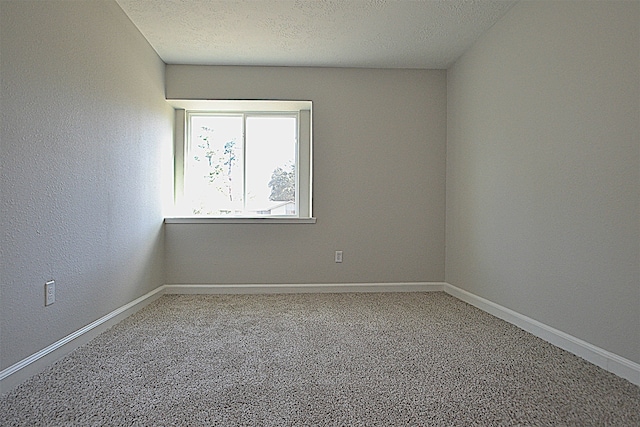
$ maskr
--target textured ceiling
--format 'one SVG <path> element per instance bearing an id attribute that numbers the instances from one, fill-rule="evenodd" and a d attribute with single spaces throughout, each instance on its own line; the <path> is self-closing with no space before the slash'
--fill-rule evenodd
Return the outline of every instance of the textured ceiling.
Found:
<path id="1" fill-rule="evenodd" d="M 178 64 L 300 66 L 443 69 L 449 66 L 485 31 L 495 23 L 518 0 L 116 0 L 166 63 Z"/>

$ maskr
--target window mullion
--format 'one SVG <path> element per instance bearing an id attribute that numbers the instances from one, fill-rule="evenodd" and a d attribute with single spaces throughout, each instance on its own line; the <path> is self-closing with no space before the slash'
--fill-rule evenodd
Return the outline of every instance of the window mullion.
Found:
<path id="1" fill-rule="evenodd" d="M 247 114 L 243 112 L 242 129 L 242 156 L 243 168 L 242 166 L 243 174 L 243 215 L 247 214 L 246 208 L 247 194 L 246 188 L 247 188 L 246 181 L 247 183 L 247 175 L 246 160 L 247 156 L 246 149 L 246 134 L 247 134 L 246 130 Z"/>

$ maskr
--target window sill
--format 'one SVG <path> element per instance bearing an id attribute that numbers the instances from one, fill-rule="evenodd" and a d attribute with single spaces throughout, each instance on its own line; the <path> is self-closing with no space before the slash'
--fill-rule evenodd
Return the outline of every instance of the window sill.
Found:
<path id="1" fill-rule="evenodd" d="M 207 217 L 167 217 L 163 220 L 167 224 L 316 224 L 316 218 L 287 218 L 283 217 L 269 218 L 241 218 L 237 217 L 231 218 Z"/>

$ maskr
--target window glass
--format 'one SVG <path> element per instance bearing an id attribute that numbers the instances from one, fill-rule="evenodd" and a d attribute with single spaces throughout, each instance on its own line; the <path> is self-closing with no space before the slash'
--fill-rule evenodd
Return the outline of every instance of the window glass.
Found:
<path id="1" fill-rule="evenodd" d="M 295 215 L 296 197 L 296 162 L 297 118 L 293 116 L 283 116 L 269 115 L 267 116 L 248 116 L 246 124 L 246 153 L 245 157 L 246 175 L 246 209 L 251 213 L 264 214 Z"/>

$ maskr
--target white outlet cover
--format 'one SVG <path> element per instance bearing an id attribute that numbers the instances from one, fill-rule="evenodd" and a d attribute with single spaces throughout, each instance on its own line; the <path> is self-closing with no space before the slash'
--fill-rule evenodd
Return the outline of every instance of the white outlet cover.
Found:
<path id="1" fill-rule="evenodd" d="M 52 305 L 55 301 L 55 281 L 49 281 L 45 283 L 45 306 Z"/>

